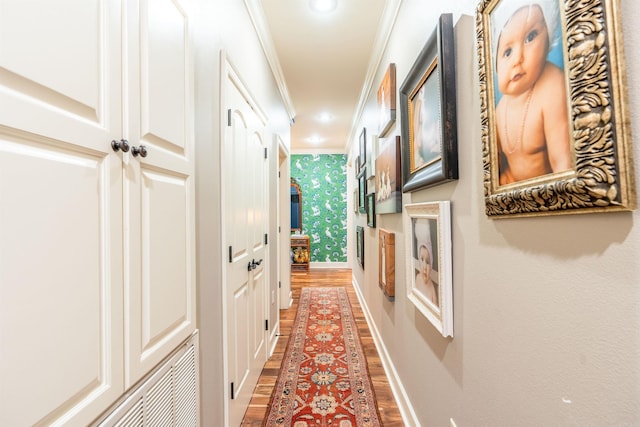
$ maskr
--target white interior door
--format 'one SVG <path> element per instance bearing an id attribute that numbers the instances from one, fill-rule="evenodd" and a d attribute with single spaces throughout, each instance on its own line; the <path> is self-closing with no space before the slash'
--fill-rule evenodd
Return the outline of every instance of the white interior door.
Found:
<path id="1" fill-rule="evenodd" d="M 128 54 L 125 77 L 128 97 L 125 101 L 127 121 L 124 132 L 132 147 L 125 165 L 125 279 L 126 387 L 132 385 L 166 356 L 196 329 L 195 282 L 195 218 L 192 61 L 190 17 L 184 1 L 172 0 L 133 0 L 128 2 L 126 18 L 128 31 L 125 50 Z M 136 156 L 133 150 L 147 150 Z"/>
<path id="2" fill-rule="evenodd" d="M 267 161 L 265 157 L 265 141 L 263 136 L 266 125 L 264 119 L 230 66 L 224 62 L 223 79 L 224 103 L 227 114 L 223 145 L 223 164 L 221 174 L 223 182 L 223 241 L 229 256 L 225 273 L 224 291 L 225 299 L 226 348 L 227 376 L 229 384 L 228 426 L 239 426 L 267 356 L 267 333 L 265 325 L 268 294 L 267 253 L 265 246 L 265 235 L 268 225 L 267 202 L 268 198 Z"/>
<path id="3" fill-rule="evenodd" d="M 0 425 L 86 425 L 123 392 L 122 331 L 122 152 L 113 152 L 110 142 L 121 138 L 121 11 L 119 2 L 92 0 L 68 1 L 64 6 L 48 0 L 2 0 L 0 7 L 0 386 Z"/>

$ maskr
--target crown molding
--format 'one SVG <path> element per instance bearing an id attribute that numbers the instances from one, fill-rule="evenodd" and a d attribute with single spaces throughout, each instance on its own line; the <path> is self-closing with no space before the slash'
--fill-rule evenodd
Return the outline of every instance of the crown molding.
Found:
<path id="1" fill-rule="evenodd" d="M 269 30 L 260 0 L 244 0 L 245 5 L 268 62 L 279 90 L 281 97 L 290 120 L 294 119 L 295 115 L 295 109 L 291 100 L 275 47 Z"/>
<path id="2" fill-rule="evenodd" d="M 356 110 L 352 122 L 350 134 L 345 147 L 345 152 L 349 153 L 354 140 L 359 133 L 359 124 L 368 98 L 372 90 L 375 78 L 381 62 L 399 12 L 402 0 L 387 0 L 385 6 L 379 25 L 366 76 Z"/>

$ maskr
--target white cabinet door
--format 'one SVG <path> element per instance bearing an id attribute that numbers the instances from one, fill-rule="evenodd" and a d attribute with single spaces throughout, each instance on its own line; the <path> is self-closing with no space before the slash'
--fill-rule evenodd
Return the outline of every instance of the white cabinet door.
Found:
<path id="1" fill-rule="evenodd" d="M 260 373 L 267 358 L 267 334 L 265 326 L 268 291 L 267 252 L 265 248 L 265 237 L 268 221 L 267 201 L 268 197 L 267 161 L 265 157 L 265 142 L 263 137 L 266 126 L 266 121 L 231 67 L 223 60 L 224 67 L 222 83 L 225 110 L 227 114 L 223 145 L 222 185 L 223 189 L 223 237 L 228 255 L 224 280 L 226 340 L 227 377 L 229 382 L 227 426 L 240 425 Z"/>
<path id="2" fill-rule="evenodd" d="M 121 5 L 114 1 L 84 0 L 66 1 L 63 7 L 48 0 L 1 0 L 0 9 L 0 425 L 85 425 L 123 393 L 122 190 L 122 152 L 113 152 L 110 141 L 121 138 Z"/>
<path id="3" fill-rule="evenodd" d="M 124 170 L 125 180 L 125 281 L 126 387 L 130 386 L 156 365 L 196 329 L 195 283 L 195 216 L 194 167 L 192 62 L 190 17 L 185 2 L 174 0 L 141 0 L 127 2 L 126 25 L 128 29 L 124 49 L 127 54 L 125 70 L 125 102 L 126 120 L 123 133 L 132 145 L 131 155 L 126 157 Z M 143 146 L 146 150 L 146 157 L 132 153 Z"/>

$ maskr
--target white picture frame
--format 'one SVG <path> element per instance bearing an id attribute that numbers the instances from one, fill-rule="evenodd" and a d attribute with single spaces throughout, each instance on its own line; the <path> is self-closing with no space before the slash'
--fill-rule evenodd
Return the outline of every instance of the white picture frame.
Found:
<path id="1" fill-rule="evenodd" d="M 403 220 L 405 238 L 407 286 L 407 297 L 444 337 L 453 337 L 453 303 L 452 280 L 452 248 L 450 201 L 424 202 L 404 205 Z"/>

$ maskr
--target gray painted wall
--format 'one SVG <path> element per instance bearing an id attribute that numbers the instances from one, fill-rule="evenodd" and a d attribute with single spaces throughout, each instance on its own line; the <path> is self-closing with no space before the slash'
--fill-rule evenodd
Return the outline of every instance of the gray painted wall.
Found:
<path id="1" fill-rule="evenodd" d="M 541 218 L 489 220 L 485 217 L 483 200 L 479 89 L 477 79 L 474 18 L 477 1 L 426 2 L 417 0 L 404 0 L 376 79 L 379 83 L 388 63 L 396 62 L 398 89 L 433 28 L 440 13 L 453 12 L 457 39 L 458 133 L 460 180 L 402 196 L 404 203 L 443 200 L 452 201 L 454 308 L 454 339 L 444 339 L 406 298 L 404 237 L 401 214 L 379 216 L 377 226 L 396 232 L 396 302 L 388 302 L 377 287 L 377 229 L 365 229 L 366 271 L 362 271 L 354 261 L 354 279 L 365 298 L 367 306 L 413 408 L 415 420 L 425 426 L 448 426 L 451 418 L 460 426 L 623 426 L 640 425 L 640 217 L 640 212 L 557 216 Z M 640 58 L 636 51 L 639 41 L 640 10 L 633 0 L 613 1 L 621 7 L 632 130 L 640 132 Z M 360 127 L 376 128 L 375 94 L 372 90 Z M 636 171 L 640 170 L 640 139 L 633 139 Z M 365 215 L 354 217 L 354 223 L 365 226 Z M 390 135 L 400 134 L 399 119 Z M 349 183 L 348 194 L 352 194 L 354 182 Z"/>

